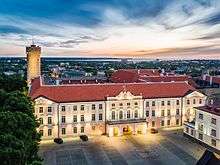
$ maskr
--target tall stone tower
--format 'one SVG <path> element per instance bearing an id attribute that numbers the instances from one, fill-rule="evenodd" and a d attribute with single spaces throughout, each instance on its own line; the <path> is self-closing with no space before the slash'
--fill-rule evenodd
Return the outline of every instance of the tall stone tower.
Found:
<path id="1" fill-rule="evenodd" d="M 28 85 L 31 81 L 31 79 L 38 77 L 41 75 L 41 61 L 40 57 L 41 53 L 41 47 L 39 46 L 37 46 L 33 44 L 31 46 L 27 46 L 26 48 L 27 62 L 27 79 Z"/>

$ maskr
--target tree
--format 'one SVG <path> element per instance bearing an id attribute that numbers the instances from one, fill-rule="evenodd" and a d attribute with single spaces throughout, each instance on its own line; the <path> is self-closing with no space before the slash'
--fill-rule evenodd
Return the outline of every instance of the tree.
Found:
<path id="1" fill-rule="evenodd" d="M 41 164 L 41 160 L 38 156 L 37 152 L 39 147 L 40 135 L 36 130 L 39 125 L 33 113 L 34 108 L 33 103 L 26 93 L 26 87 L 22 80 L 18 83 L 13 84 L 17 79 L 16 77 L 12 78 L 6 77 L 6 81 L 0 78 L 0 84 L 2 84 L 0 91 L 0 160 L 1 164 L 6 165 L 19 165 L 28 164 L 37 165 Z M 10 85 L 6 84 L 9 80 L 11 81 Z"/>

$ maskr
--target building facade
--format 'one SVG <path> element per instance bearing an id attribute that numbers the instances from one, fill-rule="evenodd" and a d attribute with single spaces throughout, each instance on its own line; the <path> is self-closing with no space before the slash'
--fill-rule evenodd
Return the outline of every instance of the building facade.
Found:
<path id="1" fill-rule="evenodd" d="M 207 145 L 220 151 L 220 104 L 220 99 L 214 101 L 209 99 L 208 98 L 207 105 L 194 108 L 196 113 L 195 118 L 193 122 L 185 122 L 184 125 L 184 133 L 193 138 L 194 138 L 199 141 L 206 144 Z"/>
<path id="2" fill-rule="evenodd" d="M 52 139 L 58 137 L 69 137 L 78 136 L 82 134 L 91 135 L 98 135 L 105 134 L 109 136 L 119 136 L 128 133 L 137 134 L 139 133 L 144 134 L 151 128 L 159 128 L 181 126 L 184 121 L 191 121 L 194 117 L 195 113 L 193 107 L 204 105 L 206 96 L 195 90 L 189 85 L 183 82 L 155 83 L 138 83 L 134 84 L 130 83 L 102 84 L 91 84 L 59 85 L 55 86 L 42 84 L 39 77 L 32 82 L 30 95 L 35 103 L 35 114 L 41 124 L 38 131 L 43 135 L 42 139 Z"/>

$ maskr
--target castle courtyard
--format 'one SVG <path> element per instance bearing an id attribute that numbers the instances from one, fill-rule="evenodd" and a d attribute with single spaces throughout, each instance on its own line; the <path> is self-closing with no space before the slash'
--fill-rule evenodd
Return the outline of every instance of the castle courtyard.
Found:
<path id="1" fill-rule="evenodd" d="M 140 134 L 136 135 L 127 135 L 116 137 L 99 136 L 93 137 L 89 137 L 89 141 L 83 142 L 78 138 L 72 139 L 68 139 L 64 140 L 64 143 L 60 145 L 49 142 L 42 142 L 40 148 L 39 154 L 44 158 L 44 164 L 51 165 L 64 165 L 87 164 L 95 165 L 98 164 L 103 164 L 107 165 L 114 164 L 134 164 L 165 165 L 169 165 L 174 163 L 180 165 L 194 165 L 201 156 L 205 150 L 205 148 L 198 144 L 188 139 L 182 135 L 182 130 L 170 129 L 165 130 L 160 130 L 158 134 L 152 134 L 148 133 L 144 135 Z"/>

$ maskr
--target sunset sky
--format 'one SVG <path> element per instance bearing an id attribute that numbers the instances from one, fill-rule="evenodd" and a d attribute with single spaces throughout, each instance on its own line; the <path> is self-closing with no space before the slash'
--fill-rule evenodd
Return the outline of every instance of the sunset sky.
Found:
<path id="1" fill-rule="evenodd" d="M 50 56 L 61 57 L 65 56 L 72 57 L 132 57 L 136 58 L 163 59 L 220 59 L 220 0 L 1 0 L 0 11 L 0 56 L 25 56 L 25 46 L 31 44 L 32 40 L 43 48 L 42 56 L 46 57 Z"/>

